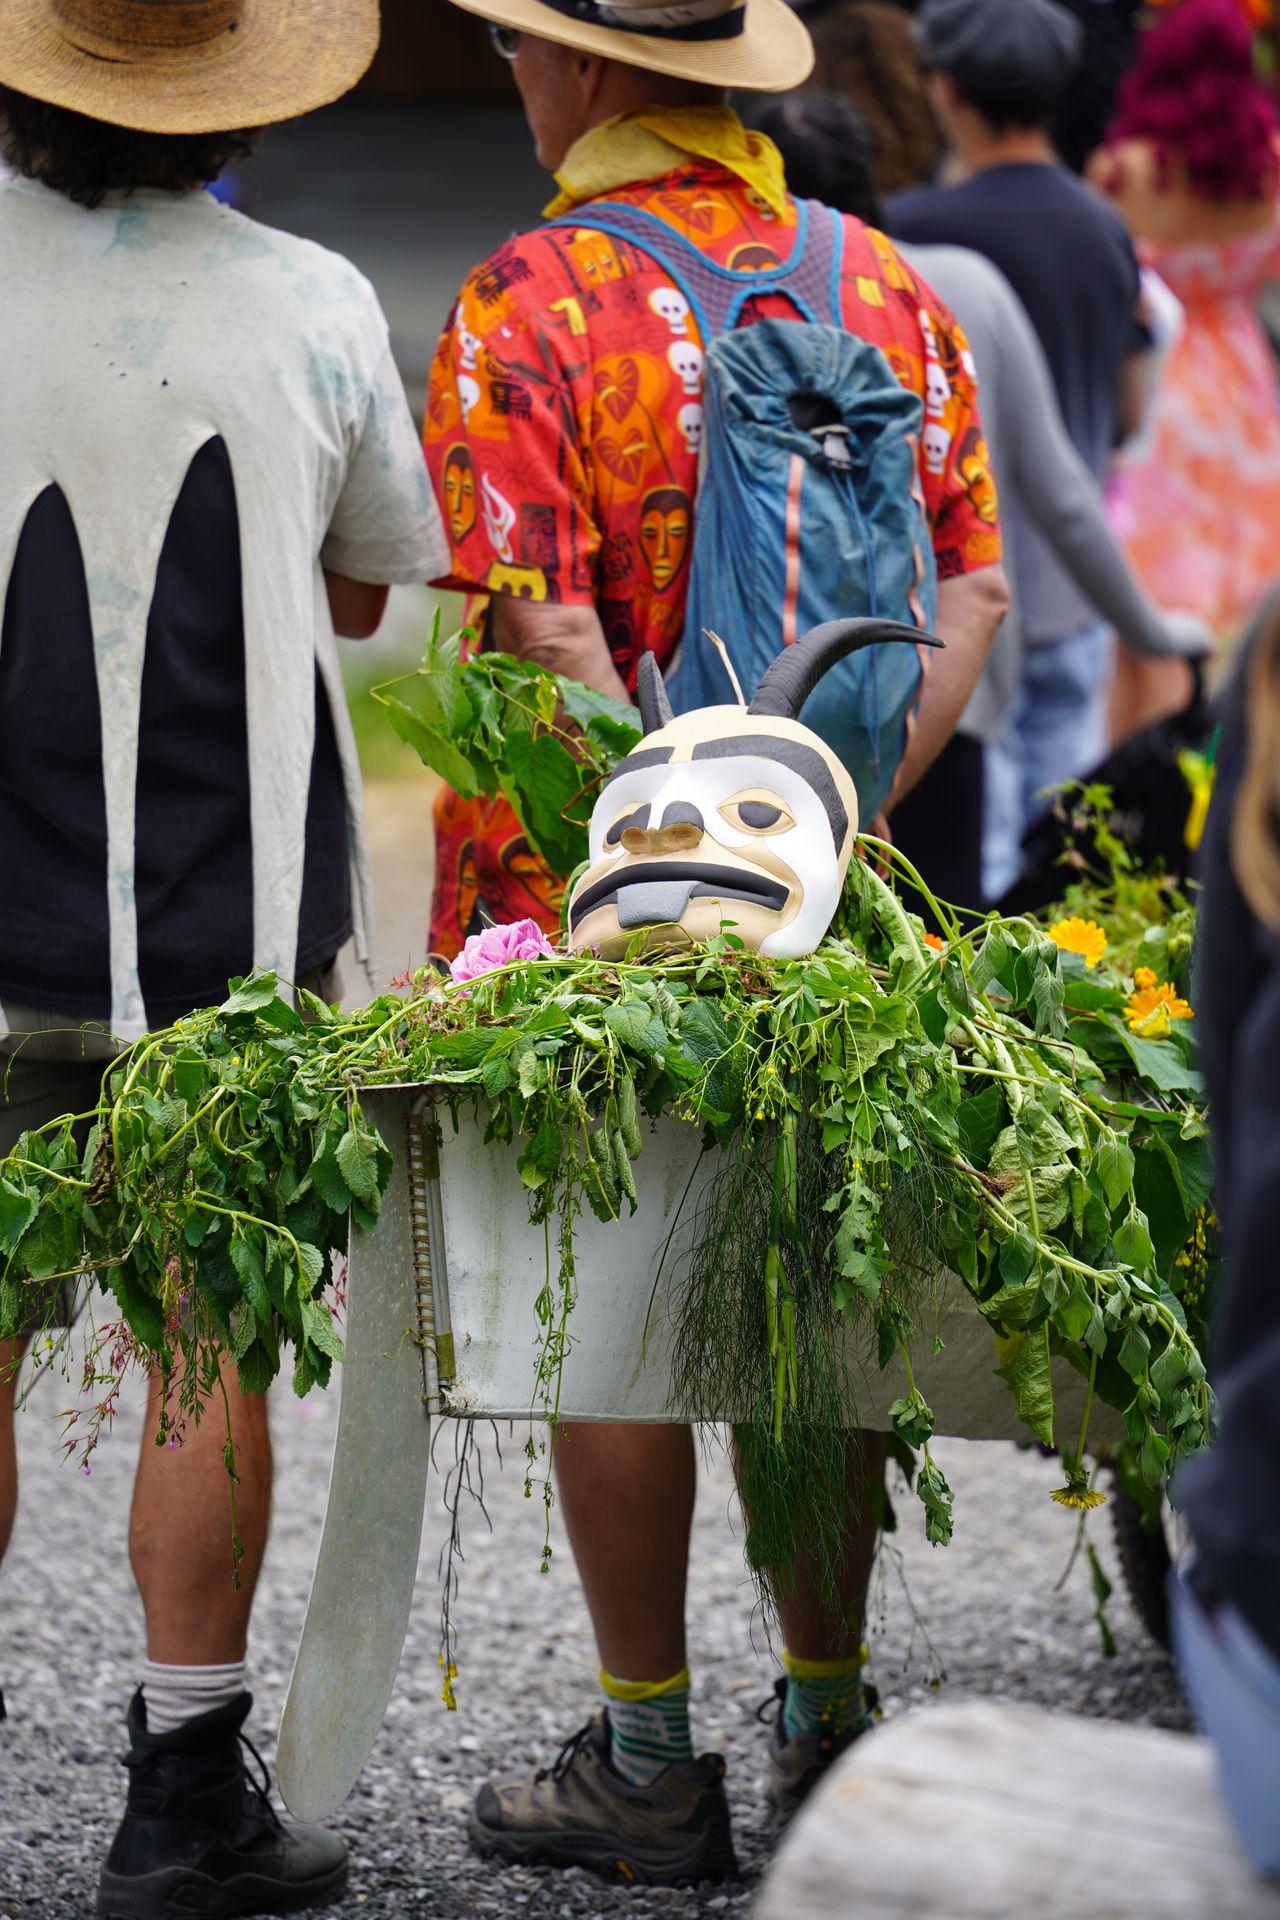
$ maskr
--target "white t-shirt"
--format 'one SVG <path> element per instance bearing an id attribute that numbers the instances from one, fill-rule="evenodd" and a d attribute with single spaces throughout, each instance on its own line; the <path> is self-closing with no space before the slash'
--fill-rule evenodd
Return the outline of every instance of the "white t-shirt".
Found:
<path id="1" fill-rule="evenodd" d="M 89 210 L 36 183 L 0 180 L 0 608 L 27 512 L 50 483 L 65 494 L 79 539 L 88 589 L 103 734 L 113 1031 L 126 1040 L 147 1029 L 139 978 L 134 865 L 134 815 L 140 699 L 148 613 L 169 517 L 196 452 L 220 437 L 230 456 L 240 523 L 253 853 L 254 963 L 294 977 L 318 668 L 330 701 L 346 782 L 352 844 L 357 951 L 367 957 L 371 899 L 358 770 L 322 568 L 373 584 L 422 582 L 448 571 L 448 549 L 421 449 L 388 342 L 387 324 L 371 286 L 344 258 L 249 220 L 203 193 L 135 192 Z"/>

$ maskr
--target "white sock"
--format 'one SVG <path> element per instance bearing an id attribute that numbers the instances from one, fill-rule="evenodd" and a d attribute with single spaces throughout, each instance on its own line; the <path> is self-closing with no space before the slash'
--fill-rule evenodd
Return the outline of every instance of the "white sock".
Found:
<path id="1" fill-rule="evenodd" d="M 173 1731 L 190 1720 L 231 1702 L 245 1692 L 246 1661 L 214 1666 L 171 1665 L 147 1660 L 143 1668 L 142 1689 L 148 1732 L 162 1735 Z"/>

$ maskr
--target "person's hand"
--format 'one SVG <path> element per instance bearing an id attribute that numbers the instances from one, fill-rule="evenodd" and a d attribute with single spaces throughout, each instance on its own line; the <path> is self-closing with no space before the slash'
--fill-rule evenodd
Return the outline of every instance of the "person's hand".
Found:
<path id="1" fill-rule="evenodd" d="M 1190 660 L 1205 659 L 1216 651 L 1217 642 L 1213 629 L 1198 615 L 1183 610 L 1165 613 L 1162 622 L 1167 640 L 1161 657 Z"/>
<path id="2" fill-rule="evenodd" d="M 865 835 L 893 844 L 892 832 L 885 809 L 881 809 L 860 829 Z M 874 869 L 882 879 L 887 879 L 889 871 L 888 862 L 882 855 L 874 854 L 868 848 L 866 856 L 874 861 Z"/>

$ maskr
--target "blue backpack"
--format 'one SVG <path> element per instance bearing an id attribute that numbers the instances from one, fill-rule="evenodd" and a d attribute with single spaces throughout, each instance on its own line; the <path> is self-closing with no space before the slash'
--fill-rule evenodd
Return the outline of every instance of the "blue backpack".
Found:
<path id="1" fill-rule="evenodd" d="M 818 202 L 799 202 L 796 244 L 787 263 L 750 274 L 720 267 L 656 216 L 620 203 L 596 202 L 552 224 L 598 229 L 631 244 L 660 263 L 694 311 L 706 348 L 700 475 L 684 635 L 667 687 L 676 714 L 728 699 L 725 669 L 705 633 L 721 635 L 748 700 L 782 645 L 825 622 L 848 616 L 882 617 L 930 631 L 936 614 L 936 570 L 917 470 L 923 403 L 900 384 L 881 349 L 847 331 L 840 315 L 844 219 Z M 822 677 L 799 716 L 838 753 L 854 780 L 865 819 L 885 801 L 904 751 L 908 719 L 921 685 L 921 655 L 911 646 L 878 644 L 845 659 Z M 798 318 L 739 324 L 745 303 L 764 293 L 784 293 Z"/>

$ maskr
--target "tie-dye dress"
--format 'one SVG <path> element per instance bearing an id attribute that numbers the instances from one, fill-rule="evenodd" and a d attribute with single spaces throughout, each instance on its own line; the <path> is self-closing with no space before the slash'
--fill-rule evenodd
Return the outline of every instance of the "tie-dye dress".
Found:
<path id="1" fill-rule="evenodd" d="M 1225 640 L 1235 634 L 1280 572 L 1280 391 L 1275 360 L 1258 317 L 1258 300 L 1267 281 L 1280 277 L 1280 218 L 1267 229 L 1219 241 L 1146 244 L 1141 253 L 1184 304 L 1185 330 L 1171 352 L 1139 450 L 1118 460 L 1111 490 L 1112 522 L 1134 568 L 1157 605 L 1199 613 Z"/>

